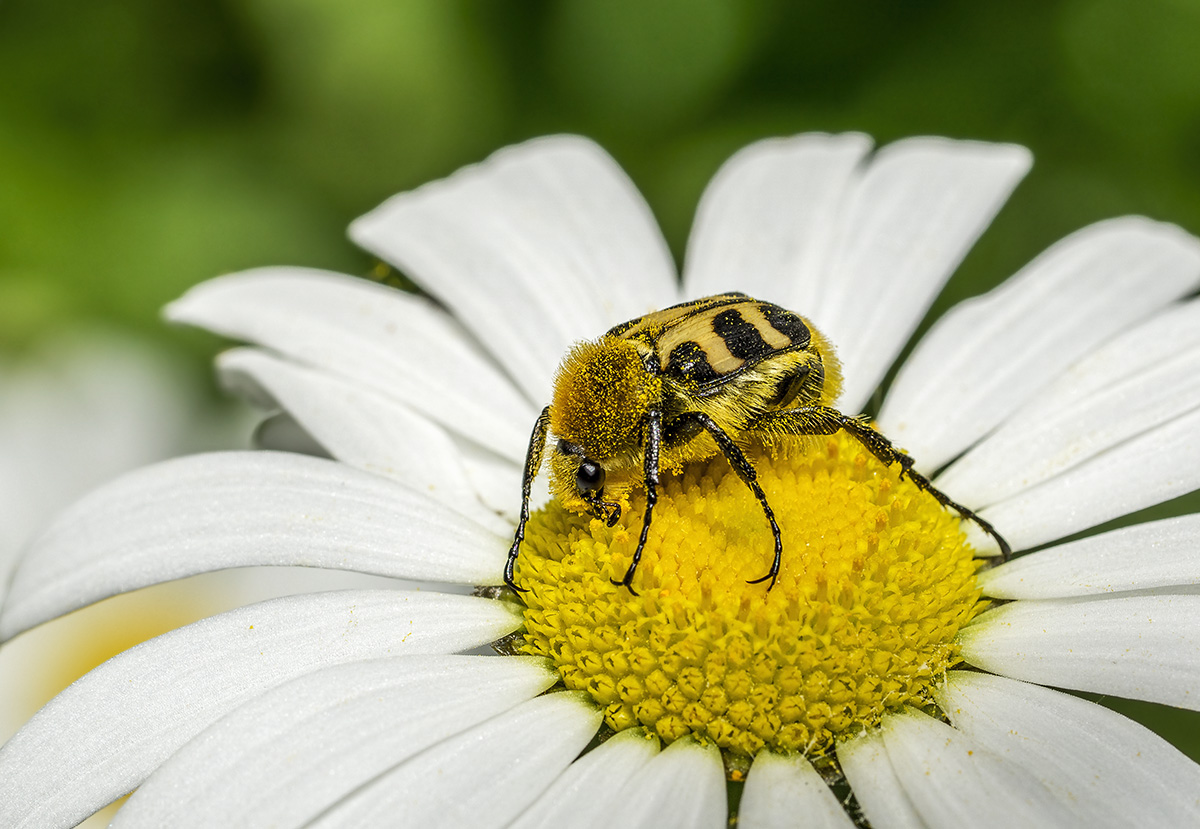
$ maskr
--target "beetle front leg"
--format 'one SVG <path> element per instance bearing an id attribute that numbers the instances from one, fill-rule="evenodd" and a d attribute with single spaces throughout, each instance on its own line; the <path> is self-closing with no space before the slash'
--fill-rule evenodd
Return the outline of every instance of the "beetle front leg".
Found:
<path id="1" fill-rule="evenodd" d="M 662 412 L 657 410 L 651 410 L 647 416 L 644 440 L 645 447 L 644 460 L 644 481 L 646 489 L 646 504 L 643 523 L 638 544 L 630 564 L 623 578 L 619 580 L 609 579 L 615 585 L 624 585 L 634 596 L 638 595 L 631 585 L 646 543 L 655 505 L 657 501 L 657 490 L 659 483 L 659 460 L 662 436 Z"/>
<path id="2" fill-rule="evenodd" d="M 524 467 L 522 485 L 522 501 L 520 515 L 512 544 L 508 553 L 503 576 L 504 583 L 515 592 L 526 592 L 514 583 L 514 568 L 524 536 L 526 526 L 529 516 L 529 505 L 533 480 L 542 464 L 550 418 L 550 407 L 546 406 L 536 420 L 531 436 Z"/>

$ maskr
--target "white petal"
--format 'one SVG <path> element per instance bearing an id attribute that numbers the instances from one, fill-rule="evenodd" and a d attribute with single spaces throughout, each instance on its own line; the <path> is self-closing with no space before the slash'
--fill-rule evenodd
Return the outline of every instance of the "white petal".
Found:
<path id="1" fill-rule="evenodd" d="M 12 581 L 10 599 L 0 617 L 0 634 L 5 638 L 68 611 L 121 592 L 206 571 L 254 565 L 298 565 L 352 570 L 400 578 L 473 584 L 499 583 L 506 541 L 434 501 L 386 479 L 325 460 L 284 453 L 230 451 L 173 460 L 131 473 L 90 494 L 70 508 L 28 549 Z"/>
<path id="2" fill-rule="evenodd" d="M 336 459 L 355 467 L 396 480 L 437 500 L 492 531 L 505 535 L 513 528 L 480 501 L 455 441 L 440 427 L 399 402 L 326 373 L 287 361 L 257 349 L 241 348 L 224 352 L 218 359 L 218 367 L 227 386 L 244 388 L 244 396 L 269 401 L 289 412 L 307 432 Z M 498 458 L 499 463 L 481 469 L 501 477 L 511 499 L 519 502 L 521 469 L 515 464 Z"/>
<path id="3" fill-rule="evenodd" d="M 990 505 L 1073 467 L 1127 439 L 1157 427 L 1200 406 L 1200 301 L 1172 308 L 1125 333 L 1074 366 L 942 474 L 937 481 L 939 487 L 978 509 Z"/>
<path id="4" fill-rule="evenodd" d="M 720 169 L 703 193 L 689 240 L 684 273 L 684 293 L 694 298 L 735 290 L 808 314 L 815 288 L 824 277 L 838 213 L 859 173 L 858 168 L 873 144 L 868 136 L 856 133 L 834 135 L 812 133 L 786 138 L 768 139 L 751 144 L 731 157 Z"/>
<path id="5" fill-rule="evenodd" d="M 986 750 L 962 733 L 939 721 L 911 710 L 906 713 L 885 717 L 881 730 L 889 760 L 913 805 L 928 826 L 955 829 L 963 827 L 1052 827 L 1083 826 L 1082 822 L 1069 812 L 1035 776 L 1020 766 Z"/>
<path id="6" fill-rule="evenodd" d="M 803 825 L 815 829 L 853 829 L 854 824 L 846 814 L 837 798 L 807 760 L 802 757 L 779 755 L 761 751 L 754 759 L 740 802 L 737 825 L 743 829 L 755 829 L 759 827 L 791 827 L 796 825 L 797 816 L 803 816 Z"/>
<path id="7" fill-rule="evenodd" d="M 1190 351 L 1200 346 L 1200 300 L 1194 299 L 1186 302 L 1174 303 L 1145 321 L 1112 338 L 1068 369 L 1050 389 L 1021 410 L 1022 416 L 1051 411 L 1108 388 L 1116 378 L 1126 378 L 1173 359 L 1185 351 Z"/>
<path id="8" fill-rule="evenodd" d="M 399 267 L 464 321 L 535 401 L 549 400 L 552 372 L 573 340 L 598 337 L 612 325 L 673 303 L 677 296 L 675 268 L 647 205 L 625 175 L 606 153 L 590 141 L 575 136 L 553 136 L 502 150 L 484 162 L 390 200 L 352 224 L 350 234 L 356 243 Z"/>
<path id="9" fill-rule="evenodd" d="M 612 826 L 612 813 L 626 797 L 628 789 L 634 779 L 658 753 L 658 741 L 637 730 L 627 730 L 618 733 L 576 761 L 524 812 L 510 825 L 510 829 L 558 829 L 565 826 L 581 829 L 588 827 L 602 828 Z"/>
<path id="10" fill-rule="evenodd" d="M 101 665 L 56 697 L 0 750 L 0 825 L 7 827 L 68 827 L 137 786 L 154 768 L 195 735 L 236 706 L 281 683 L 322 667 L 401 653 L 437 653 L 468 649 L 498 638 L 519 626 L 520 617 L 501 603 L 472 597 L 379 590 L 310 594 L 274 600 L 206 619 L 143 643 Z"/>
<path id="11" fill-rule="evenodd" d="M 901 370 L 880 414 L 880 429 L 909 450 L 924 470 L 938 468 L 998 425 L 1062 371 L 1108 339 L 1200 285 L 1200 242 L 1176 227 L 1137 217 L 1127 217 L 1093 224 L 1060 241 L 994 291 L 958 305 L 933 327 Z"/>
<path id="12" fill-rule="evenodd" d="M 960 633 L 963 657 L 974 666 L 1009 677 L 1064 688 L 1110 694 L 1200 710 L 1200 595 L 1162 595 L 1096 599 L 1033 600 L 1016 602 L 986 612 Z"/>
<path id="13" fill-rule="evenodd" d="M 476 656 L 405 656 L 335 666 L 286 683 L 242 705 L 192 740 L 153 773 L 119 812 L 113 827 L 301 826 L 353 790 L 428 747 L 529 700 L 554 683 L 558 676 L 541 660 Z"/>
<path id="14" fill-rule="evenodd" d="M 936 691 L 939 704 L 956 726 L 985 748 L 1032 772 L 1091 826 L 1200 826 L 1200 767 L 1156 734 L 1128 718 L 1096 704 L 1055 691 L 986 674 L 952 671 L 945 686 Z"/>
<path id="15" fill-rule="evenodd" d="M 830 337 L 844 365 L 845 386 L 840 403 L 848 411 L 859 412 L 955 268 L 1027 171 L 1032 159 L 1023 147 L 932 138 L 912 138 L 882 148 L 866 168 L 837 220 L 838 233 L 821 291 L 810 308 L 793 309 L 808 316 Z"/>
<path id="16" fill-rule="evenodd" d="M 509 527 L 514 527 L 519 517 L 522 468 L 514 466 L 510 461 L 470 441 L 456 440 L 456 445 L 468 480 L 475 493 L 486 506 L 507 520 Z M 534 497 L 530 503 L 536 505 L 544 504 L 548 498 L 548 483 L 546 475 L 539 475 L 534 482 Z M 539 489 L 546 486 L 546 496 L 540 498 Z"/>
<path id="17" fill-rule="evenodd" d="M 602 720 L 599 710 L 581 695 L 567 692 L 543 695 L 425 751 L 364 787 L 310 825 L 315 829 L 393 825 L 400 814 L 408 826 L 504 827 L 560 775 L 593 737 Z"/>
<path id="18" fill-rule="evenodd" d="M 837 745 L 837 757 L 853 793 L 863 813 L 874 829 L 921 829 L 926 825 L 914 808 L 889 761 L 882 737 L 877 731 L 869 731 Z"/>
<path id="19" fill-rule="evenodd" d="M 1154 430 L 1135 437 L 1064 473 L 982 511 L 982 516 L 993 524 L 1015 549 L 1026 549 L 1043 544 L 1192 491 L 1200 487 L 1200 408 Z M 978 527 L 967 526 L 968 540 L 974 543 L 979 539 Z"/>
<path id="20" fill-rule="evenodd" d="M 626 788 L 621 803 L 610 816 L 610 825 L 624 827 L 648 827 L 673 826 L 722 829 L 727 825 L 727 805 L 725 775 L 719 751 L 714 745 L 701 746 L 689 737 L 674 742 L 648 763 L 636 779 Z"/>
<path id="21" fill-rule="evenodd" d="M 312 269 L 279 267 L 259 269 L 212 279 L 195 287 L 165 309 L 168 318 L 267 347 L 301 363 L 319 367 L 401 401 L 463 435 L 479 441 L 520 462 L 536 412 L 457 323 L 428 300 L 361 279 Z"/>
<path id="22" fill-rule="evenodd" d="M 333 460 L 332 454 L 311 435 L 288 413 L 280 411 L 264 417 L 255 427 L 251 437 L 252 446 L 257 449 L 293 453 Z M 255 391 L 262 396 L 264 405 L 271 405 L 265 391 Z M 239 392 L 251 389 L 252 383 L 241 383 Z M 248 400 L 255 406 L 260 405 L 258 400 Z"/>
<path id="23" fill-rule="evenodd" d="M 1047 599 L 1200 584 L 1200 515 L 1193 514 L 1124 528 L 1025 555 L 980 574 L 979 580 L 985 595 L 1003 599 Z"/>

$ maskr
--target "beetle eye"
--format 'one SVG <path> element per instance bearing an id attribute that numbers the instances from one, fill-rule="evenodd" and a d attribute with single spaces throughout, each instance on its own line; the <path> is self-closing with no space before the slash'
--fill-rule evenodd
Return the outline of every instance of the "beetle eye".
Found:
<path id="1" fill-rule="evenodd" d="M 603 485 L 605 477 L 605 472 L 603 467 L 590 460 L 583 460 L 577 469 L 576 480 L 577 488 L 582 495 L 600 489 Z"/>

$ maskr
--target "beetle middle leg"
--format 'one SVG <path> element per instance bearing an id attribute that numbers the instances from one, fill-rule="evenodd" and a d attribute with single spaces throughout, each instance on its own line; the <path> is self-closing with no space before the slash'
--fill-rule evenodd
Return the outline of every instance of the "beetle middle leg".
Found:
<path id="1" fill-rule="evenodd" d="M 781 564 L 782 548 L 781 532 L 766 496 L 757 480 L 756 470 L 730 436 L 706 414 L 692 411 L 682 414 L 672 420 L 670 428 L 678 434 L 698 433 L 702 429 L 711 435 L 720 450 L 739 477 L 757 498 L 771 527 L 774 541 L 774 555 L 772 564 L 767 574 L 747 582 L 755 585 L 769 580 L 768 591 L 775 585 Z"/>
<path id="2" fill-rule="evenodd" d="M 901 466 L 900 477 L 907 477 L 920 489 L 928 493 L 942 506 L 952 509 L 965 519 L 972 521 L 997 542 L 1004 562 L 1011 558 L 1011 547 L 990 523 L 971 510 L 956 502 L 932 484 L 928 478 L 913 469 L 914 460 L 900 450 L 885 436 L 873 428 L 863 416 L 851 417 L 827 406 L 804 406 L 795 408 L 770 411 L 760 415 L 748 424 L 747 430 L 759 432 L 769 436 L 794 435 L 831 435 L 843 429 L 886 466 L 897 462 Z"/>

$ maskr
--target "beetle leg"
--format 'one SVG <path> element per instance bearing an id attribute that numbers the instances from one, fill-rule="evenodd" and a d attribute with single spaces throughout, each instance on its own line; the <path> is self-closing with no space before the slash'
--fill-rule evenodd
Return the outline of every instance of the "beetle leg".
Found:
<path id="1" fill-rule="evenodd" d="M 940 505 L 954 510 L 965 519 L 972 521 L 997 542 L 1004 562 L 1011 558 L 1011 547 L 992 525 L 973 511 L 954 501 L 932 484 L 928 478 L 913 469 L 914 460 L 896 447 L 886 436 L 875 430 L 863 416 L 854 417 L 848 416 L 831 407 L 819 406 L 805 406 L 796 408 L 770 411 L 759 416 L 748 425 L 747 429 L 771 435 L 831 435 L 840 430 L 845 430 L 885 465 L 900 463 L 900 478 L 907 477 L 920 489 L 931 495 Z"/>
<path id="2" fill-rule="evenodd" d="M 632 588 L 631 583 L 639 563 L 646 543 L 655 505 L 657 500 L 657 488 L 659 484 L 659 460 L 662 436 L 662 411 L 652 409 L 647 416 L 645 427 L 644 480 L 646 491 L 646 504 L 643 523 L 638 544 L 629 567 L 621 580 L 609 580 L 615 585 L 624 585 L 634 596 L 638 595 Z"/>
<path id="3" fill-rule="evenodd" d="M 528 447 L 524 467 L 522 483 L 522 502 L 520 515 L 513 542 L 509 550 L 503 577 L 504 583 L 510 588 L 518 593 L 526 591 L 513 582 L 514 569 L 529 516 L 529 507 L 532 483 L 542 464 L 550 417 L 550 407 L 546 406 L 542 411 L 535 422 Z"/>
<path id="4" fill-rule="evenodd" d="M 770 580 L 768 591 L 774 586 L 781 566 L 782 544 L 781 533 L 772 510 L 765 494 L 757 480 L 756 470 L 730 436 L 709 416 L 700 412 L 688 412 L 672 420 L 672 425 L 685 421 L 693 422 L 710 434 L 723 454 L 739 477 L 753 493 L 759 502 L 770 525 L 774 541 L 774 557 L 769 572 L 762 577 L 748 581 L 751 585 Z"/>

